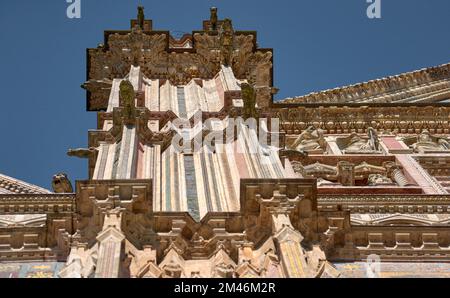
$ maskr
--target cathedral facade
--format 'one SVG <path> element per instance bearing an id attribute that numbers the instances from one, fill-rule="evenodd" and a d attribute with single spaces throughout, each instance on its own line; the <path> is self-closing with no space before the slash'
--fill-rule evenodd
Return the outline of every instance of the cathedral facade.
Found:
<path id="1" fill-rule="evenodd" d="M 180 278 L 203 277 L 238 278 L 405 277 L 450 277 L 450 64 L 438 66 L 317 93 L 274 101 L 277 90 L 273 84 L 273 53 L 271 49 L 258 48 L 255 31 L 237 31 L 229 19 L 220 19 L 215 7 L 201 29 L 176 39 L 167 31 L 154 30 L 152 20 L 146 20 L 141 6 L 128 31 L 105 31 L 103 44 L 87 50 L 86 106 L 88 111 L 97 113 L 97 129 L 88 132 L 88 148 L 69 149 L 68 156 L 89 159 L 88 179 L 72 186 L 65 173 L 53 176 L 53 192 L 0 174 L 0 277 L 123 278 Z"/>

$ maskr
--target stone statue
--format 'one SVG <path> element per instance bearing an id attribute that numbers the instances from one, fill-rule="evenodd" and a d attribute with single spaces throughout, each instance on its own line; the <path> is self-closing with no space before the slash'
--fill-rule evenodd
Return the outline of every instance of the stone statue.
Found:
<path id="1" fill-rule="evenodd" d="M 348 154 L 366 154 L 375 153 L 379 152 L 379 143 L 378 136 L 375 130 L 371 126 L 368 130 L 368 138 L 364 138 L 360 136 L 356 133 L 351 134 L 348 138 L 341 139 L 342 146 L 345 146 L 343 152 L 343 153 Z"/>
<path id="2" fill-rule="evenodd" d="M 256 106 L 256 92 L 253 86 L 248 83 L 243 83 L 239 86 L 241 87 L 241 91 L 243 103 L 244 104 L 243 111 L 243 115 L 244 119 L 253 118 L 257 119 Z"/>
<path id="3" fill-rule="evenodd" d="M 370 186 L 374 186 L 382 184 L 392 184 L 393 182 L 392 180 L 384 175 L 380 174 L 370 174 L 368 178 L 368 185 Z"/>
<path id="4" fill-rule="evenodd" d="M 52 185 L 53 191 L 56 193 L 73 193 L 73 187 L 66 174 L 62 173 L 60 173 L 53 176 Z"/>
<path id="5" fill-rule="evenodd" d="M 142 6 L 138 6 L 138 15 L 137 17 L 138 25 L 143 31 L 144 27 L 144 22 L 145 18 L 144 11 L 144 7 Z"/>
<path id="6" fill-rule="evenodd" d="M 222 26 L 220 32 L 221 55 L 221 63 L 225 66 L 231 66 L 233 58 L 233 52 L 234 32 L 231 20 L 229 19 L 225 19 L 222 24 Z"/>
<path id="7" fill-rule="evenodd" d="M 450 149 L 450 144 L 448 140 L 444 138 L 435 137 L 430 134 L 428 130 L 424 130 L 417 138 L 417 139 L 416 143 L 412 144 L 411 147 L 416 153 L 424 153 L 427 151 L 449 151 Z"/>
<path id="8" fill-rule="evenodd" d="M 310 126 L 303 132 L 300 135 L 290 147 L 289 149 L 294 150 L 300 151 L 309 152 L 320 150 L 324 151 L 326 148 L 326 143 L 325 139 L 323 135 L 323 131 L 314 127 L 315 126 Z"/>
<path id="9" fill-rule="evenodd" d="M 212 7 L 210 10 L 211 13 L 210 18 L 210 25 L 211 31 L 216 31 L 217 29 L 218 18 L 217 9 L 216 7 Z"/>
<path id="10" fill-rule="evenodd" d="M 135 103 L 135 99 L 136 95 L 134 89 L 134 88 L 130 81 L 126 80 L 123 80 L 120 85 L 120 89 L 119 94 L 120 104 L 124 109 L 124 115 L 126 119 L 130 119 L 134 118 L 135 107 L 136 107 Z"/>

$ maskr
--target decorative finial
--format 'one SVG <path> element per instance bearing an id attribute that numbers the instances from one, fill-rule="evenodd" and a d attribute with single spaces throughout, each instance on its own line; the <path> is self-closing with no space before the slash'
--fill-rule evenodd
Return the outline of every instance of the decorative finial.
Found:
<path id="1" fill-rule="evenodd" d="M 137 14 L 138 26 L 143 30 L 144 28 L 144 19 L 145 21 L 144 7 L 142 6 L 138 6 L 138 16 Z"/>
<path id="2" fill-rule="evenodd" d="M 218 16 L 217 11 L 218 11 L 216 7 L 211 7 L 210 10 L 211 14 L 210 17 L 210 21 L 211 31 L 215 31 L 217 30 Z"/>

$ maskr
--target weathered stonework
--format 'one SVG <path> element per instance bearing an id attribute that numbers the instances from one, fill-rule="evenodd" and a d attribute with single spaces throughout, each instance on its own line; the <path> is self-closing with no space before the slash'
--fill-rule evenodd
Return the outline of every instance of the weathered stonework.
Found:
<path id="1" fill-rule="evenodd" d="M 361 276 L 361 264 L 371 255 L 379 256 L 386 270 L 392 270 L 393 263 L 416 270 L 415 275 L 430 275 L 434 265 L 445 277 L 450 271 L 444 263 L 450 258 L 450 107 L 444 102 L 450 98 L 449 64 L 397 76 L 281 101 L 273 102 L 272 50 L 257 48 L 255 31 L 235 31 L 231 20 L 220 20 L 216 9 L 212 9 L 210 19 L 203 22 L 203 29 L 176 39 L 166 31 L 153 31 L 153 22 L 144 18 L 143 8 L 139 8 L 137 19 L 131 21 L 131 31 L 105 31 L 105 43 L 87 51 L 88 77 L 83 86 L 87 91 L 87 109 L 98 113 L 97 129 L 88 133 L 88 148 L 70 149 L 67 155 L 88 159 L 88 180 L 77 182 L 74 190 L 65 174 L 54 175 L 54 193 L 0 174 L 0 276 L 18 277 L 109 278 L 182 278 L 205 277 L 234 278 L 257 277 L 266 278 L 285 277 L 308 278 Z M 211 146 L 195 147 L 212 137 L 226 135 L 228 119 L 237 118 L 280 120 L 281 131 L 273 131 L 261 123 L 252 128 L 240 122 L 230 129 L 241 132 L 227 143 L 211 142 Z M 182 134 L 189 134 L 194 140 L 179 153 L 173 141 Z M 269 146 L 262 146 L 256 136 L 266 130 Z M 211 124 L 197 126 L 199 115 L 203 121 L 214 119 Z M 176 128 L 174 124 L 179 117 L 187 127 Z M 279 148 L 272 147 L 274 138 L 279 141 Z M 381 276 L 395 276 L 391 271 Z M 418 272 L 420 265 L 428 269 Z"/>

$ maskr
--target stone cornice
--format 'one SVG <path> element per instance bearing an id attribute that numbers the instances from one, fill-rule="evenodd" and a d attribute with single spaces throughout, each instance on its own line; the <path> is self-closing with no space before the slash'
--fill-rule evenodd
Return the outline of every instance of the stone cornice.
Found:
<path id="1" fill-rule="evenodd" d="M 22 194 L 20 195 L 0 195 L 0 214 L 27 214 L 72 213 L 75 209 L 75 194 Z"/>
<path id="2" fill-rule="evenodd" d="M 411 88 L 423 87 L 423 90 L 415 90 L 414 94 L 417 95 L 431 93 L 438 89 L 449 89 L 450 69 L 450 63 L 442 65 L 396 75 L 361 83 L 333 89 L 312 93 L 307 95 L 284 99 L 278 103 L 285 104 L 340 104 L 359 103 L 363 104 L 374 103 L 387 103 L 408 102 L 408 99 L 402 98 L 402 96 L 396 96 L 395 92 L 406 91 Z M 436 84 L 436 88 L 426 89 L 430 84 Z M 405 92 L 405 98 L 412 97 L 409 92 Z M 442 86 L 438 86 L 440 82 Z"/>
<path id="3" fill-rule="evenodd" d="M 319 195 L 318 200 L 319 210 L 322 212 L 341 210 L 349 211 L 353 213 L 375 212 L 384 213 L 441 213 L 450 212 L 450 195 Z"/>
<path id="4" fill-rule="evenodd" d="M 52 193 L 48 190 L 35 185 L 33 185 L 17 179 L 1 174 L 0 175 L 0 195 L 4 193 L 9 194 L 47 194 Z"/>

